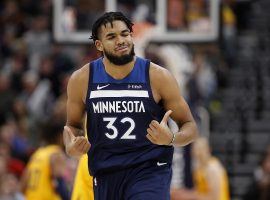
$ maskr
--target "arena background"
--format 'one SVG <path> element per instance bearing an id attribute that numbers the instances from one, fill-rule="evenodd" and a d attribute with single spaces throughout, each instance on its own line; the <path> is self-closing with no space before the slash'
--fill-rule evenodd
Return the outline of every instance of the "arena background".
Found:
<path id="1" fill-rule="evenodd" d="M 229 176 L 231 199 L 240 200 L 249 189 L 253 179 L 259 179 L 262 172 L 261 159 L 269 149 L 270 139 L 270 66 L 270 25 L 270 0 L 104 0 L 1 0 L 0 5 L 0 168 L 0 200 L 9 194 L 11 198 L 21 195 L 18 185 L 25 166 L 34 150 L 42 144 L 40 137 L 42 123 L 51 118 L 64 124 L 65 118 L 66 85 L 71 72 L 99 56 L 89 38 L 91 34 L 91 26 L 97 17 L 105 11 L 121 11 L 135 22 L 134 32 L 136 53 L 147 58 L 169 69 L 177 79 L 183 95 L 187 101 L 198 123 L 201 134 L 209 139 L 213 155 L 219 158 L 225 167 Z M 190 145 L 187 148 L 175 149 L 173 186 L 178 187 L 192 187 L 192 182 Z M 69 157 L 65 177 L 71 191 L 77 162 Z M 270 177 L 265 190 L 270 191 Z M 266 175 L 270 174 L 269 163 Z"/>

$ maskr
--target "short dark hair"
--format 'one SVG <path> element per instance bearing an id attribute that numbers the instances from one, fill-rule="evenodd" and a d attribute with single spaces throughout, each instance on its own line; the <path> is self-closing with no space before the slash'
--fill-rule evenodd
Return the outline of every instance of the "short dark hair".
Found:
<path id="1" fill-rule="evenodd" d="M 60 121 L 56 120 L 50 119 L 49 120 L 45 120 L 41 125 L 42 130 L 41 131 L 41 136 L 43 140 L 49 144 L 58 144 L 60 139 L 62 138 L 63 126 L 64 128 L 65 123 L 59 120 Z"/>
<path id="2" fill-rule="evenodd" d="M 98 41 L 98 33 L 99 29 L 102 25 L 106 26 L 107 23 L 110 23 L 112 27 L 113 25 L 113 21 L 120 20 L 118 21 L 123 21 L 127 26 L 131 33 L 132 32 L 133 32 L 132 26 L 134 25 L 131 21 L 131 20 L 126 17 L 122 12 L 107 12 L 102 15 L 102 16 L 97 19 L 93 25 L 92 30 L 92 36 L 89 38 L 91 39 L 95 42 L 97 39 Z"/>

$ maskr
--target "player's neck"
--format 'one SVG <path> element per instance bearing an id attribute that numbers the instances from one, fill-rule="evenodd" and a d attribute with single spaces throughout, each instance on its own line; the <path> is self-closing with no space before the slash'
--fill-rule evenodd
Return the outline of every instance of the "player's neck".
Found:
<path id="1" fill-rule="evenodd" d="M 132 70 L 134 66 L 136 58 L 135 55 L 133 59 L 131 62 L 130 62 L 124 65 L 119 66 L 112 63 L 105 57 L 103 58 L 103 62 L 105 69 L 106 72 L 115 79 L 122 79 L 126 77 Z"/>

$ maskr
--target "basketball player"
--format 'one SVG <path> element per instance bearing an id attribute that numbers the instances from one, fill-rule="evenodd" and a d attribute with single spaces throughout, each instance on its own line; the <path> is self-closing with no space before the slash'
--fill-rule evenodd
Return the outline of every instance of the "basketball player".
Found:
<path id="1" fill-rule="evenodd" d="M 67 91 L 68 96 L 67 105 L 67 121 L 63 132 L 66 151 L 69 155 L 78 157 L 88 152 L 88 160 L 89 170 L 93 178 L 94 194 L 95 200 L 116 200 L 123 199 L 136 200 L 140 199 L 157 200 L 169 200 L 171 175 L 171 165 L 173 153 L 173 145 L 180 146 L 186 145 L 193 141 L 197 134 L 197 128 L 188 106 L 180 94 L 178 84 L 172 75 L 165 69 L 145 59 L 135 56 L 132 35 L 132 27 L 133 23 L 120 12 L 107 12 L 94 23 L 92 31 L 92 38 L 97 49 L 103 53 L 103 57 L 93 61 L 73 73 L 69 81 Z M 169 116 L 179 125 L 179 131 L 175 133 L 171 132 L 167 124 Z M 84 135 L 82 129 L 82 119 L 86 110 L 87 116 L 87 128 L 88 140 Z"/>
<path id="2" fill-rule="evenodd" d="M 94 200 L 93 191 L 93 183 L 92 176 L 90 176 L 88 169 L 88 159 L 87 154 L 85 154 L 80 158 L 79 163 L 77 169 L 76 176 L 74 182 L 73 190 L 72 193 L 71 200 Z"/>
<path id="3" fill-rule="evenodd" d="M 200 137 L 194 142 L 193 147 L 194 164 L 195 164 L 193 173 L 194 179 L 195 190 L 197 194 L 196 200 L 213 200 L 211 199 L 220 200 L 230 200 L 229 191 L 229 185 L 227 173 L 225 169 L 219 160 L 213 156 L 210 150 L 209 143 L 206 138 Z"/>
<path id="4" fill-rule="evenodd" d="M 52 122 L 44 126 L 44 130 L 43 137 L 47 143 L 45 146 L 41 147 L 32 155 L 24 173 L 22 177 L 21 184 L 22 190 L 27 200 L 70 200 L 69 193 L 63 178 L 65 170 L 65 166 L 66 157 L 63 150 L 62 129 L 63 131 L 62 125 Z"/>

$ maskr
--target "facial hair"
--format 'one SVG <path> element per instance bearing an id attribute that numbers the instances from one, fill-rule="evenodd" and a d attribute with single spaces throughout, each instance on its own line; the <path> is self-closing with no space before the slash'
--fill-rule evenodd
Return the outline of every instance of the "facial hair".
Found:
<path id="1" fill-rule="evenodd" d="M 109 61 L 115 65 L 124 65 L 132 61 L 135 55 L 134 46 L 133 44 L 132 47 L 132 48 L 129 54 L 124 55 L 120 56 L 113 55 L 113 54 L 109 52 L 104 49 L 104 52 L 103 52 L 106 57 L 107 57 Z"/>

